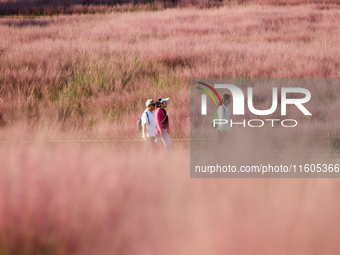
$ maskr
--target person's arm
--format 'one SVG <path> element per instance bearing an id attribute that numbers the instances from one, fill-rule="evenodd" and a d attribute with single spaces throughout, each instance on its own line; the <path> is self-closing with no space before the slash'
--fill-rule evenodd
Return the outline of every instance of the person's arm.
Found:
<path id="1" fill-rule="evenodd" d="M 229 122 L 231 119 L 230 112 L 228 107 L 226 107 L 227 109 L 226 108 L 226 113 L 225 114 Z"/>
<path id="2" fill-rule="evenodd" d="M 159 133 L 163 135 L 162 123 L 160 122 L 164 119 L 164 115 L 163 111 L 158 108 L 155 112 L 155 116 L 156 126 L 157 133 Z"/>
<path id="3" fill-rule="evenodd" d="M 143 124 L 142 126 L 143 130 L 143 134 L 144 140 L 146 140 L 146 136 L 147 138 L 146 133 L 146 124 Z"/>
<path id="4" fill-rule="evenodd" d="M 143 137 L 146 141 L 146 124 L 148 124 L 148 122 L 147 117 L 145 111 L 142 115 L 141 119 L 142 121 L 142 131 Z"/>

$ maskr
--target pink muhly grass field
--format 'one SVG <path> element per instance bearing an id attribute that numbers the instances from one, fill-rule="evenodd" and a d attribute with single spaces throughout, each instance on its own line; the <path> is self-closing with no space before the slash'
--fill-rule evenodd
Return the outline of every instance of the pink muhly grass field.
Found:
<path id="1" fill-rule="evenodd" d="M 336 78 L 340 75 L 339 24 L 340 12 L 338 6 L 325 3 L 296 6 L 267 6 L 241 1 L 246 5 L 232 5 L 211 9 L 183 8 L 152 12 L 119 13 L 44 17 L 31 19 L 4 17 L 0 21 L 0 255 L 45 255 L 170 254 L 283 254 L 339 254 L 339 180 L 333 179 L 190 179 L 188 151 L 178 151 L 170 158 L 160 152 L 147 159 L 143 150 L 131 142 L 129 149 L 110 150 L 111 144 L 103 145 L 102 140 L 138 138 L 135 123 L 143 111 L 148 98 L 170 97 L 168 111 L 172 127 L 172 138 L 190 137 L 189 119 L 190 101 L 189 83 L 191 77 L 246 77 L 250 78 L 319 77 Z M 307 107 L 315 113 L 306 134 L 337 134 L 339 125 L 338 110 L 339 93 L 337 86 L 330 86 L 320 92 L 316 87 L 310 88 L 316 103 Z M 254 142 L 255 147 L 237 148 L 247 161 L 251 161 L 265 146 Z M 259 107 L 268 107 L 271 98 L 262 98 L 262 92 L 268 93 L 268 86 L 254 92 L 254 98 Z M 283 143 L 282 148 L 320 149 L 318 144 L 293 143 Z M 48 140 L 73 140 L 68 143 L 38 142 Z M 82 143 L 77 141 L 87 139 L 102 142 Z M 255 3 L 274 3 L 264 0 L 259 0 Z M 327 159 L 319 156 L 320 161 Z"/>
<path id="2" fill-rule="evenodd" d="M 176 9 L 189 7 L 194 8 L 201 9 L 240 5 L 272 5 L 276 6 L 318 4 L 323 9 L 328 9 L 330 4 L 335 6 L 340 4 L 339 0 L 136 0 L 132 1 L 126 0 L 46 0 L 42 1 L 30 0 L 0 0 L 0 15 L 7 16 L 11 15 L 24 16 L 37 16 L 83 14 L 107 13 L 118 12 L 157 11 L 175 7 Z"/>
<path id="3" fill-rule="evenodd" d="M 339 247 L 339 216 L 340 205 L 337 198 L 340 192 L 338 179 L 189 179 L 189 157 L 177 155 L 170 159 L 158 154 L 147 160 L 144 155 L 135 150 L 118 153 L 112 155 L 95 147 L 89 148 L 80 147 L 75 144 L 11 143 L 0 147 L 0 254 L 170 254 L 310 254 L 314 252 L 321 254 L 337 254 Z"/>
<path id="4" fill-rule="evenodd" d="M 0 19 L 0 124 L 2 130 L 25 127 L 27 131 L 26 138 L 43 130 L 53 138 L 66 136 L 70 133 L 77 134 L 83 139 L 137 138 L 135 123 L 145 108 L 145 101 L 150 98 L 170 97 L 168 112 L 172 123 L 172 137 L 189 137 L 189 78 L 194 77 L 329 77 L 339 77 L 340 55 L 338 42 L 340 10 L 332 5 L 322 9 L 319 5 L 287 6 L 266 6 L 258 5 L 240 6 L 234 5 L 216 9 L 171 9 L 155 12 L 119 13 L 46 17 L 33 19 L 4 18 Z M 322 100 L 327 100 L 328 95 L 320 91 L 318 97 Z M 9 141 L 12 137 L 3 137 L 9 132 L 4 131 L 1 138 Z"/>

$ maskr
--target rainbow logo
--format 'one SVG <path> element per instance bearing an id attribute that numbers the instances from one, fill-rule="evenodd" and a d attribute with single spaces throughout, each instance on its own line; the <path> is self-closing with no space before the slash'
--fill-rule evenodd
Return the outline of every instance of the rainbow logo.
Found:
<path id="1" fill-rule="evenodd" d="M 221 105 L 222 105 L 222 101 L 221 101 L 220 97 L 214 88 L 207 84 L 201 82 L 197 82 L 197 83 L 205 86 L 215 93 L 215 94 L 219 100 L 220 104 Z M 205 89 L 199 87 L 195 87 L 204 91 L 208 94 L 210 95 L 210 96 L 213 100 L 216 106 L 217 106 L 217 104 L 215 99 L 211 93 L 211 92 Z"/>

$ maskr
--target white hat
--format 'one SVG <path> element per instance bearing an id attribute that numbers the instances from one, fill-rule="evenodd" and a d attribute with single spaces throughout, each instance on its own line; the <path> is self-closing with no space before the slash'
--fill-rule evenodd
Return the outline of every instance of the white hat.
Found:
<path id="1" fill-rule="evenodd" d="M 170 99 L 168 98 L 162 98 L 160 101 L 161 104 Z"/>

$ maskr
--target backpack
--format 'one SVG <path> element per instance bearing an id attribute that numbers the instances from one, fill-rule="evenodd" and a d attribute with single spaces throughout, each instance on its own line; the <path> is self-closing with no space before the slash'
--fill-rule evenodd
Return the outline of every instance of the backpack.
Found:
<path id="1" fill-rule="evenodd" d="M 160 108 L 163 112 L 165 116 L 164 120 L 160 123 L 162 123 L 162 128 L 165 127 L 163 126 L 165 121 L 168 117 L 166 111 L 162 108 Z"/>
<path id="2" fill-rule="evenodd" d="M 140 117 L 137 122 L 137 130 L 139 133 L 142 132 L 143 128 L 142 125 L 142 121 L 141 117 Z M 147 116 L 148 120 L 148 124 L 150 124 L 150 122 L 149 117 L 147 112 L 145 112 Z"/>

